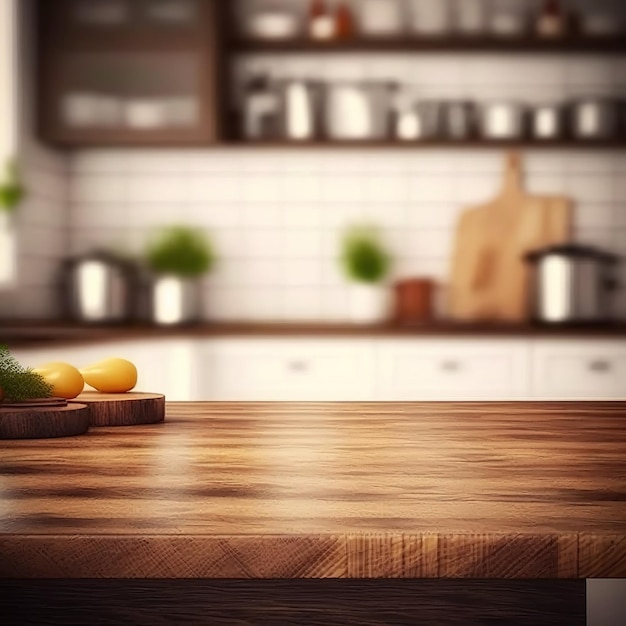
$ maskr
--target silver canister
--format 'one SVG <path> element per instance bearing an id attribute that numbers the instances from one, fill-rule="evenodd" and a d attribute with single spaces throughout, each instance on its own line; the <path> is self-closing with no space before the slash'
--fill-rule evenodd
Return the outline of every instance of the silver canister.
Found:
<path id="1" fill-rule="evenodd" d="M 619 257 L 594 248 L 573 244 L 545 248 L 528 254 L 525 259 L 531 264 L 531 297 L 530 306 L 532 316 L 535 322 L 557 324 L 576 324 L 605 323 L 613 321 L 614 313 L 613 301 L 614 293 L 618 287 L 615 273 Z"/>
<path id="2" fill-rule="evenodd" d="M 321 102 L 321 88 L 319 84 L 313 81 L 301 80 L 288 80 L 282 84 L 282 119 L 285 138 L 291 140 L 313 140 L 318 136 L 320 128 Z"/>
<path id="3" fill-rule="evenodd" d="M 527 110 L 526 105 L 518 102 L 510 102 L 504 101 L 498 102 L 484 103 L 481 107 L 479 118 L 480 135 L 484 138 L 502 140 L 523 138 L 526 133 Z"/>
<path id="4" fill-rule="evenodd" d="M 533 139 L 552 140 L 563 138 L 564 128 L 564 115 L 563 107 L 558 104 L 546 104 L 535 107 L 532 111 L 531 116 L 531 134 Z"/>
<path id="5" fill-rule="evenodd" d="M 608 139 L 613 137 L 617 134 L 618 128 L 618 107 L 617 102 L 606 98 L 588 98 L 574 102 L 571 106 L 571 120 L 572 134 L 574 138 L 591 140 L 598 139 Z"/>
<path id="6" fill-rule="evenodd" d="M 79 257 L 67 259 L 62 262 L 59 282 L 63 313 L 66 317 L 76 322 L 107 324 L 129 322 L 136 314 L 136 275 L 134 267 L 129 263 L 105 251 L 95 251 Z"/>
<path id="7" fill-rule="evenodd" d="M 245 139 L 252 140 L 275 139 L 278 134 L 279 104 L 278 94 L 271 84 L 268 76 L 253 76 L 246 86 L 244 98 L 243 117 L 243 135 Z"/>
<path id="8" fill-rule="evenodd" d="M 452 101 L 444 104 L 442 108 L 442 119 L 443 133 L 446 138 L 453 140 L 462 140 L 469 139 L 474 136 L 476 128 L 476 115 L 475 106 L 472 102 L 462 101 Z"/>
<path id="9" fill-rule="evenodd" d="M 355 140 L 384 139 L 389 136 L 392 106 L 392 93 L 395 86 L 386 83 L 350 82 L 340 82 L 328 86 L 326 99 L 325 116 L 326 136 L 331 139 L 338 140 Z"/>

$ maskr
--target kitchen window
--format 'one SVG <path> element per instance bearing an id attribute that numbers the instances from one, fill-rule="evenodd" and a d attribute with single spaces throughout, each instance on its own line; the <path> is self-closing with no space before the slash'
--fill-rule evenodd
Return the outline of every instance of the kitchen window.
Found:
<path id="1" fill-rule="evenodd" d="M 0 95 L 0 162 L 3 171 L 7 161 L 15 155 L 17 147 L 17 42 L 17 31 L 18 27 L 17 14 L 18 0 L 0 0 Z M 16 241 L 15 222 L 11 215 L 0 204 L 0 285 L 12 284 L 16 276 Z"/>

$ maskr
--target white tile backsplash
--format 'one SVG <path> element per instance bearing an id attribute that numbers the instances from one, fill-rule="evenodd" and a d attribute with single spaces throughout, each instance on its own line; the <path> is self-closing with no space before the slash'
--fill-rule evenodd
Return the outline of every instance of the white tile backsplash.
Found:
<path id="1" fill-rule="evenodd" d="M 166 176 L 158 176 L 154 174 L 145 174 L 141 173 L 130 177 L 128 181 L 127 196 L 130 205 L 143 204 L 141 203 L 154 205 L 163 204 L 180 204 L 185 200 L 187 187 L 185 179 L 180 173 Z"/>
<path id="2" fill-rule="evenodd" d="M 346 318 L 348 310 L 347 283 L 338 260 L 341 228 L 362 219 L 379 224 L 394 258 L 392 279 L 423 274 L 437 280 L 443 300 L 457 221 L 464 207 L 490 200 L 500 189 L 503 151 L 476 154 L 462 151 L 385 152 L 369 151 L 264 152 L 176 151 L 145 152 L 128 150 L 115 160 L 123 165 L 120 172 L 114 172 L 112 154 L 88 152 L 75 154 L 71 163 L 72 213 L 72 250 L 76 252 L 107 243 L 139 251 L 154 228 L 163 224 L 186 221 L 204 229 L 214 242 L 220 260 L 206 284 L 206 314 L 209 319 L 298 320 L 322 319 L 336 322 Z M 524 157 L 526 185 L 534 193 L 570 195 L 576 202 L 575 239 L 626 252 L 620 237 L 626 230 L 626 203 L 619 201 L 626 193 L 621 176 L 626 168 L 621 154 L 544 152 L 533 151 Z"/>
<path id="3" fill-rule="evenodd" d="M 394 257 L 393 278 L 416 275 L 432 276 L 441 286 L 438 292 L 443 301 L 455 226 L 463 208 L 490 200 L 500 189 L 504 151 L 445 150 L 259 150 L 251 148 L 235 150 L 97 150 L 76 152 L 70 159 L 71 249 L 78 252 L 94 244 L 118 243 L 140 251 L 149 232 L 160 224 L 186 221 L 211 235 L 220 259 L 211 277 L 206 280 L 206 316 L 215 320 L 345 319 L 348 311 L 348 288 L 338 260 L 341 229 L 353 222 L 367 220 L 379 224 Z M 420 97 L 513 98 L 536 102 L 583 94 L 618 93 L 624 61 L 584 56 L 524 55 L 416 55 L 391 53 L 382 55 L 325 55 L 322 60 L 301 54 L 285 59 L 270 55 L 241 56 L 235 64 L 239 82 L 253 71 L 272 69 L 278 74 L 328 79 L 393 78 L 415 86 Z M 576 238 L 626 253 L 626 158 L 622 152 L 591 151 L 582 152 L 530 150 L 523 153 L 526 189 L 537 194 L 564 194 L 576 201 Z M 53 224 L 53 218 L 43 213 L 46 197 L 36 197 L 39 224 Z"/>
<path id="4" fill-rule="evenodd" d="M 74 205 L 81 206 L 88 204 L 97 204 L 126 203 L 128 196 L 128 188 L 135 183 L 132 177 L 121 173 L 101 174 L 94 174 L 90 173 L 85 175 L 80 174 L 75 176 L 72 181 L 71 188 L 71 200 Z"/>

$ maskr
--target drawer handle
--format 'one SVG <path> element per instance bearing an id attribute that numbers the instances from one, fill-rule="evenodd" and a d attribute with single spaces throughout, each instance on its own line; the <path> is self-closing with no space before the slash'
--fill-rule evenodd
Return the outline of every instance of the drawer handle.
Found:
<path id="1" fill-rule="evenodd" d="M 612 367 L 611 362 L 604 360 L 596 360 L 589 363 L 589 370 L 595 372 L 599 373 L 603 373 L 611 371 Z"/>
<path id="2" fill-rule="evenodd" d="M 454 361 L 451 360 L 442 362 L 441 366 L 442 370 L 443 370 L 447 372 L 457 372 L 461 369 L 461 365 L 458 361 Z"/>
<path id="3" fill-rule="evenodd" d="M 308 363 L 304 361 L 293 361 L 288 364 L 288 369 L 292 372 L 300 373 L 308 371 L 309 367 Z"/>

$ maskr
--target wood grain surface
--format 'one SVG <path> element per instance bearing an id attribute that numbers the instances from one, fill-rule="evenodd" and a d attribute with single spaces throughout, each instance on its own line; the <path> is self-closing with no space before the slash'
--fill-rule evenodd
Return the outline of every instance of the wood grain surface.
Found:
<path id="1" fill-rule="evenodd" d="M 76 446 L 66 440 L 4 442 L 0 462 L 0 577 L 244 578 L 537 578 L 626 577 L 626 402 L 553 403 L 170 403 L 165 424 L 90 430 Z"/>
<path id="2" fill-rule="evenodd" d="M 96 391 L 92 392 L 88 391 L 80 394 L 74 401 L 87 405 L 90 409 L 90 424 L 97 427 L 102 426 L 127 426 L 158 423 L 165 420 L 165 396 L 160 394 L 132 392 L 119 394 L 101 393 Z"/>
<path id="3" fill-rule="evenodd" d="M 66 437 L 81 435 L 87 432 L 89 425 L 90 412 L 87 406 L 79 403 L 71 404 L 60 402 L 60 406 L 55 406 L 53 402 L 43 406 L 31 406 L 27 408 L 5 407 L 0 405 L 0 439 L 40 439 Z"/>

